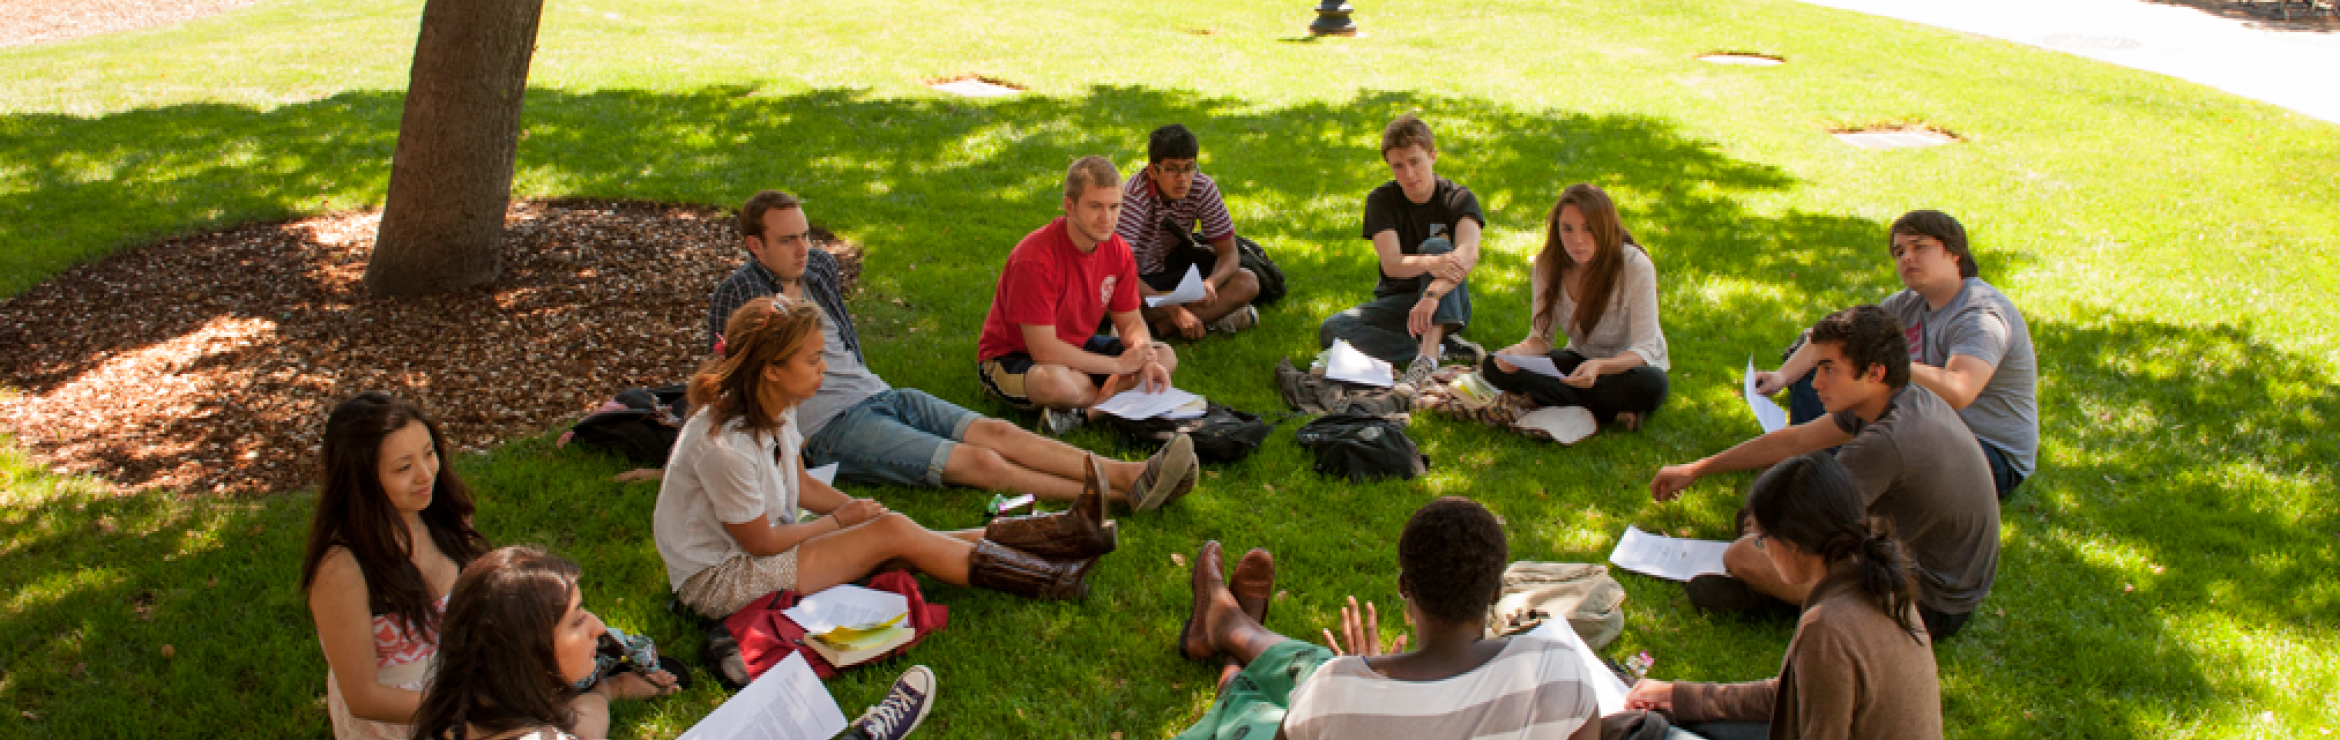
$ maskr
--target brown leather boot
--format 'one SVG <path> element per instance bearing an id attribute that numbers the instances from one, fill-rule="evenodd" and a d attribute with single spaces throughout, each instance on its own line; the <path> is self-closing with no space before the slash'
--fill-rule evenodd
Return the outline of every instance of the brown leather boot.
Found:
<path id="1" fill-rule="evenodd" d="M 1086 560 L 1112 552 L 1117 546 L 1117 524 L 1105 519 L 1105 498 L 1109 489 L 1101 461 L 1090 455 L 1086 487 L 1069 511 L 1059 513 L 995 518 L 985 528 L 984 539 L 1043 558 L 1053 560 Z"/>
<path id="2" fill-rule="evenodd" d="M 1229 589 L 1241 609 L 1258 624 L 1265 626 L 1268 610 L 1274 596 L 1274 569 L 1272 555 L 1266 549 L 1254 548 L 1242 556 L 1233 570 L 1229 585 Z"/>
<path id="3" fill-rule="evenodd" d="M 1056 600 L 1078 600 L 1084 598 L 1090 590 L 1085 578 L 1096 563 L 1096 559 L 1062 562 L 1045 559 L 986 540 L 977 540 L 969 562 L 969 583 L 976 587 L 996 590 L 1028 598 Z"/>

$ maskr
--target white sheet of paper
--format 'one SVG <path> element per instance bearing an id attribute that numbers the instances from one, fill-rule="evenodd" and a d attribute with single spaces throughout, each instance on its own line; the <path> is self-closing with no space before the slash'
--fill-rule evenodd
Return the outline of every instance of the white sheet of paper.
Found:
<path id="1" fill-rule="evenodd" d="M 1356 349 L 1344 340 L 1336 340 L 1330 351 L 1325 374 L 1330 379 L 1383 387 L 1394 386 L 1394 372 L 1390 363 L 1367 355 Z"/>
<path id="2" fill-rule="evenodd" d="M 1565 373 L 1560 372 L 1548 355 L 1525 356 L 1521 355 L 1499 354 L 1502 359 L 1522 369 L 1546 376 L 1557 378 L 1567 377 Z"/>
<path id="3" fill-rule="evenodd" d="M 844 730 L 848 723 L 845 716 L 807 663 L 801 652 L 791 654 L 738 692 L 682 735 L 679 740 L 828 740 Z"/>
<path id="4" fill-rule="evenodd" d="M 1198 265 L 1191 265 L 1177 286 L 1170 292 L 1144 298 L 1148 306 L 1157 308 L 1162 306 L 1184 304 L 1202 300 L 1205 296 L 1204 286 Z"/>
<path id="5" fill-rule="evenodd" d="M 1700 574 L 1724 574 L 1723 555 L 1730 542 L 1675 538 L 1651 534 L 1629 525 L 1609 558 L 1611 562 L 1621 568 L 1655 577 L 1685 582 Z"/>
<path id="6" fill-rule="evenodd" d="M 811 634 L 822 634 L 841 626 L 855 626 L 884 621 L 906 613 L 908 606 L 905 595 L 842 583 L 801 599 L 798 604 L 784 611 L 784 615 Z"/>
<path id="7" fill-rule="evenodd" d="M 1157 393 L 1147 393 L 1140 390 L 1126 390 L 1094 406 L 1097 411 L 1126 419 L 1139 420 L 1162 416 L 1201 399 L 1198 395 L 1174 388 L 1169 388 Z"/>
<path id="8" fill-rule="evenodd" d="M 808 475 L 824 484 L 833 486 L 840 463 L 832 463 L 827 465 L 811 468 L 806 471 Z"/>
<path id="9" fill-rule="evenodd" d="M 1743 394 L 1749 407 L 1752 411 L 1765 433 L 1773 432 L 1788 425 L 1787 413 L 1775 402 L 1757 392 L 1754 367 L 1751 354 L 1746 367 L 1743 384 Z"/>
<path id="10" fill-rule="evenodd" d="M 1520 417 L 1514 422 L 1515 426 L 1542 430 L 1556 441 L 1563 444 L 1572 444 L 1592 435 L 1598 428 L 1597 421 L 1589 410 L 1580 406 L 1557 406 L 1541 408 Z"/>
<path id="11" fill-rule="evenodd" d="M 1578 654 L 1592 685 L 1599 714 L 1604 716 L 1624 710 L 1629 687 L 1602 662 L 1565 619 L 1551 619 L 1527 633 L 1567 644 Z"/>

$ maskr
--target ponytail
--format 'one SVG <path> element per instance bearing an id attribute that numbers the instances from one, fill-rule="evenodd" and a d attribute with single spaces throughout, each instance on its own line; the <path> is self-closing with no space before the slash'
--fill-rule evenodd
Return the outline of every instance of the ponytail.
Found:
<path id="1" fill-rule="evenodd" d="M 1907 631 L 1915 636 L 1923 632 L 1922 624 L 1913 620 L 1917 588 L 1912 560 L 1905 547 L 1895 535 L 1891 522 L 1883 517 L 1872 517 L 1863 524 L 1857 552 L 1852 558 L 1858 569 L 1858 582 L 1860 589 Z"/>

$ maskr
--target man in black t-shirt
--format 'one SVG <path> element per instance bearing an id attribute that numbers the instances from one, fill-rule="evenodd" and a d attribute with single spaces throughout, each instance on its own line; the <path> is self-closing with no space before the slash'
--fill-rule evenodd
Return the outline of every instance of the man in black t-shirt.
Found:
<path id="1" fill-rule="evenodd" d="M 1419 385 L 1435 370 L 1442 355 L 1466 357 L 1474 364 L 1484 361 L 1485 350 L 1459 336 L 1470 315 L 1467 276 L 1478 261 L 1483 215 L 1471 191 L 1433 173 L 1436 153 L 1432 132 L 1424 122 L 1409 112 L 1391 123 L 1382 137 L 1381 152 L 1394 177 L 1366 197 L 1362 235 L 1373 242 L 1380 273 L 1373 300 L 1329 317 L 1320 328 L 1320 344 L 1326 347 L 1344 339 L 1361 352 L 1406 368 L 1398 380 Z"/>

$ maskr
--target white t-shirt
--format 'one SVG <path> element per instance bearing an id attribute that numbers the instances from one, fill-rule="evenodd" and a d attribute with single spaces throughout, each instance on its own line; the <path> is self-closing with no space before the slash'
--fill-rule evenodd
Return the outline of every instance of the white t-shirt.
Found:
<path id="1" fill-rule="evenodd" d="M 802 443 L 792 409 L 783 413 L 783 424 L 776 436 L 750 431 L 736 418 L 710 436 L 711 415 L 702 410 L 695 412 L 681 430 L 666 466 L 654 514 L 653 533 L 673 588 L 679 590 L 688 578 L 745 551 L 722 525 L 746 523 L 762 515 L 771 526 L 794 524 L 798 500 L 799 452 Z"/>

